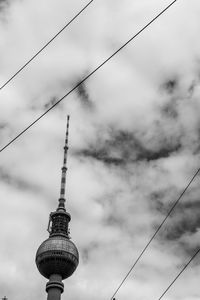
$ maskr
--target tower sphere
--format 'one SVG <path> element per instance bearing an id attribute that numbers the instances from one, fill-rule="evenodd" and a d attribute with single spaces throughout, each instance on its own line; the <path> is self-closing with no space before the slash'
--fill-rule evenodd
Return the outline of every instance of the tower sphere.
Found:
<path id="1" fill-rule="evenodd" d="M 66 278 L 71 276 L 75 270 L 78 265 L 79 259 L 79 254 L 77 249 L 74 243 L 68 238 L 64 236 L 58 235 L 54 235 L 56 236 L 51 236 L 40 245 L 37 251 L 36 256 L 36 264 L 39 271 L 44 277 L 49 278 L 53 274 L 60 274 L 62 277 L 62 279 L 66 279 Z"/>

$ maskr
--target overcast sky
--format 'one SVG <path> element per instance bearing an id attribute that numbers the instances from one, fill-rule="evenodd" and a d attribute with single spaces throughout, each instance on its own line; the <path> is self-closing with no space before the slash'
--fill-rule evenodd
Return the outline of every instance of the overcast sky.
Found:
<path id="1" fill-rule="evenodd" d="M 48 237 L 47 228 L 49 213 L 56 209 L 59 192 L 64 139 L 67 113 L 71 116 L 70 123 L 67 184 L 67 208 L 73 217 L 70 225 L 72 239 L 80 251 L 80 263 L 74 275 L 65 281 L 65 291 L 61 300 L 109 300 L 115 290 L 153 233 L 200 165 L 199 153 L 200 149 L 200 0 L 179 0 L 149 28 L 27 132 L 0 154 L 0 297 L 7 296 L 9 300 L 46 299 L 45 285 L 47 280 L 41 276 L 35 266 L 35 254 L 42 241 Z M 170 0 L 95 0 L 86 11 L 24 70 L 0 92 L 0 147 L 4 145 L 87 75 L 165 7 L 169 4 Z M 198 176 L 117 295 L 117 300 L 157 300 L 161 294 L 200 245 L 200 185 Z M 0 0 L 0 86 L 78 12 L 89 1 L 83 0 Z M 200 298 L 200 257 L 199 255 L 178 280 L 165 297 L 166 300 L 194 300 Z"/>

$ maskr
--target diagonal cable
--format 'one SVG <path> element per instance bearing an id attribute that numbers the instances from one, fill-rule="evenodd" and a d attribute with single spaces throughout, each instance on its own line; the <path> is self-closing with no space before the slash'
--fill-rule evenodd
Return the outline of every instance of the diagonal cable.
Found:
<path id="1" fill-rule="evenodd" d="M 0 153 L 1 152 L 4 150 L 22 135 L 36 123 L 50 111 L 56 106 L 65 98 L 69 95 L 75 90 L 83 83 L 95 73 L 104 65 L 110 60 L 118 53 L 124 48 L 133 40 L 140 34 L 156 20 L 163 14 L 174 4 L 179 0 L 175 0 L 172 2 L 155 17 L 140 30 L 125 43 L 117 50 L 110 56 L 105 60 L 98 66 L 88 75 L 76 85 L 68 92 L 54 104 L 42 114 L 31 123 L 23 130 L 0 149 Z"/>
<path id="2" fill-rule="evenodd" d="M 154 239 L 166 221 L 180 201 L 183 196 L 190 186 L 196 177 L 199 173 L 200 171 L 200 167 L 193 176 L 178 198 L 174 203 L 161 223 L 146 245 L 141 252 L 125 276 L 117 288 L 110 299 L 112 300 L 115 296 L 124 283 L 131 273 L 138 262 Z"/>
<path id="3" fill-rule="evenodd" d="M 0 91 L 1 90 L 10 82 L 19 74 L 22 70 L 36 58 L 46 47 L 68 27 L 83 11 L 95 0 L 91 0 L 69 21 L 66 25 L 53 36 L 39 51 L 34 55 L 15 73 L 0 87 Z"/>
<path id="4" fill-rule="evenodd" d="M 161 300 L 168 291 L 180 276 L 185 270 L 194 259 L 199 253 L 200 251 L 200 247 L 194 254 L 191 258 L 187 263 L 181 270 L 171 283 L 166 289 L 163 293 L 159 298 L 158 300 Z"/>

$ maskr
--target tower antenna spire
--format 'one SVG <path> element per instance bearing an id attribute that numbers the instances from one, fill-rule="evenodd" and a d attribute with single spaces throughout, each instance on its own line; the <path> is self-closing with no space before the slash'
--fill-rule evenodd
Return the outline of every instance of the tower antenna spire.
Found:
<path id="1" fill-rule="evenodd" d="M 62 171 L 61 178 L 60 195 L 59 201 L 58 210 L 64 210 L 65 212 L 65 204 L 66 198 L 65 200 L 66 182 L 67 162 L 67 156 L 69 147 L 68 146 L 69 127 L 69 121 L 70 117 L 68 114 L 67 119 L 66 133 L 65 138 L 64 151 L 63 164 L 63 165 L 61 169 Z"/>

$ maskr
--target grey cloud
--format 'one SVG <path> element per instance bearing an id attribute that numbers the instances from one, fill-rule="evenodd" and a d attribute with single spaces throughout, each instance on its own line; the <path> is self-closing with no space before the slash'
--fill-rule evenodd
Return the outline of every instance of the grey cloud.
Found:
<path id="1" fill-rule="evenodd" d="M 121 166 L 125 165 L 129 162 L 143 161 L 147 161 L 147 162 L 169 157 L 173 153 L 178 151 L 181 146 L 179 144 L 171 145 L 166 142 L 165 144 L 163 143 L 159 148 L 155 150 L 151 150 L 145 147 L 138 137 L 136 137 L 134 133 L 123 131 L 112 131 L 109 139 L 105 141 L 101 141 L 97 142 L 97 140 L 95 145 L 89 145 L 87 149 L 78 150 L 78 154 L 84 157 L 89 157 L 96 160 L 101 161 L 106 164 L 109 165 Z"/>
<path id="2" fill-rule="evenodd" d="M 0 168 L 0 180 L 5 183 L 18 189 L 23 190 L 28 190 L 34 192 L 39 192 L 41 191 L 40 187 L 37 186 L 32 183 L 31 183 L 27 180 L 22 179 L 17 176 L 15 176 L 10 172 L 7 171 L 2 168 Z"/>
<path id="3" fill-rule="evenodd" d="M 8 0 L 0 0 L 0 13 L 8 6 L 9 2 Z"/>
<path id="4" fill-rule="evenodd" d="M 177 104 L 175 100 L 173 99 L 171 100 L 161 108 L 161 114 L 165 117 L 175 119 L 177 119 L 179 114 L 178 113 Z"/>
<path id="5" fill-rule="evenodd" d="M 166 214 L 167 212 L 168 207 L 166 207 L 166 205 L 163 200 L 164 200 L 166 196 L 169 192 L 169 188 L 161 190 L 152 192 L 149 197 L 151 206 L 152 208 L 153 209 L 157 211 L 162 214 Z"/>
<path id="6" fill-rule="evenodd" d="M 55 97 L 51 97 L 51 98 L 48 102 L 44 104 L 44 109 L 48 109 L 54 105 L 59 99 L 58 99 Z"/>
<path id="7" fill-rule="evenodd" d="M 99 246 L 98 245 L 96 242 L 91 242 L 87 247 L 83 247 L 79 250 L 81 250 L 81 254 L 82 260 L 84 264 L 87 264 L 88 260 L 89 261 L 91 253 L 95 250 L 98 249 Z"/>
<path id="8" fill-rule="evenodd" d="M 200 209 L 200 203 L 197 199 L 196 201 L 192 201 L 192 203 L 186 202 L 188 203 L 183 203 L 179 206 L 177 207 L 175 212 L 174 212 L 170 218 L 169 225 L 164 232 L 165 238 L 171 240 L 176 240 L 180 239 L 181 236 L 186 233 L 195 233 L 200 227 L 200 220 L 198 212 Z"/>
<path id="9" fill-rule="evenodd" d="M 87 158 L 87 157 L 90 158 L 100 161 L 108 165 L 120 165 L 124 164 L 125 161 L 122 159 L 115 157 L 110 156 L 107 150 L 105 149 L 97 149 L 90 147 L 89 148 L 91 149 L 85 149 L 78 152 L 78 155 L 80 155 Z"/>
<path id="10" fill-rule="evenodd" d="M 90 109 L 94 107 L 94 102 L 93 104 L 90 98 L 89 94 L 87 90 L 87 87 L 85 83 L 81 83 L 83 84 L 79 85 L 76 91 L 77 91 L 77 93 L 82 105 L 86 108 Z"/>
<path id="11" fill-rule="evenodd" d="M 178 84 L 179 84 L 178 78 L 174 77 L 176 78 L 170 79 L 164 82 L 161 86 L 161 87 L 165 92 L 169 94 L 173 94 L 176 90 L 178 88 Z"/>
<path id="12" fill-rule="evenodd" d="M 0 125 L 0 131 L 6 129 L 4 128 L 8 127 L 8 124 L 3 122 L 1 122 Z"/>
<path id="13" fill-rule="evenodd" d="M 192 256 L 200 247 L 200 242 L 195 235 L 199 232 L 200 226 L 199 212 L 200 208 L 200 203 L 198 199 L 194 200 L 195 199 L 191 200 L 190 194 L 185 201 L 178 204 L 170 215 L 165 223 L 159 232 L 157 239 L 168 247 L 171 246 L 175 249 L 176 255 L 179 254 L 184 256 Z M 151 196 L 151 201 L 153 201 L 153 207 L 158 213 L 162 215 L 161 219 L 165 219 L 164 218 L 170 210 L 173 204 L 171 201 L 167 201 L 169 190 L 164 190 L 164 191 L 152 193 Z M 160 221 L 154 223 L 154 231 L 159 227 Z M 172 194 L 176 194 L 174 191 Z"/>

